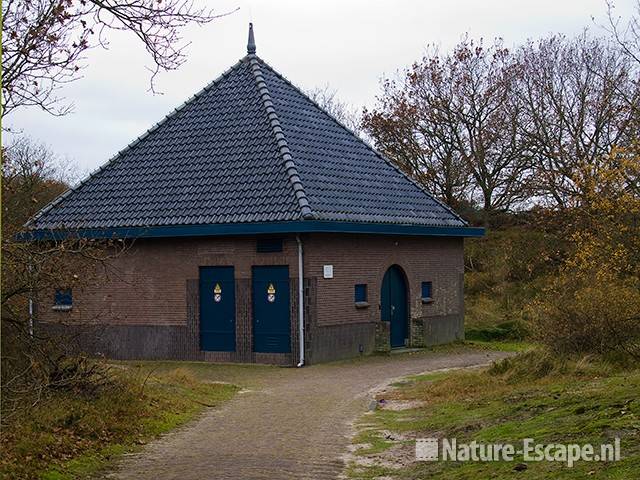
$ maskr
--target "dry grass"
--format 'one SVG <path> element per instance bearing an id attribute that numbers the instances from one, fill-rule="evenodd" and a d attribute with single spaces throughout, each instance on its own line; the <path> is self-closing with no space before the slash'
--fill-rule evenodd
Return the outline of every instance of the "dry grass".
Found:
<path id="1" fill-rule="evenodd" d="M 352 478 L 371 479 L 381 477 L 399 479 L 431 478 L 453 480 L 483 478 L 510 479 L 516 476 L 539 480 L 557 478 L 577 480 L 584 478 L 635 478 L 640 470 L 640 405 L 637 394 L 640 384 L 640 371 L 637 364 L 608 361 L 596 356 L 582 356 L 562 360 L 542 350 L 532 350 L 494 364 L 490 369 L 442 372 L 410 377 L 396 384 L 396 390 L 383 393 L 386 400 L 418 403 L 415 408 L 397 410 L 382 408 L 363 419 L 363 429 L 354 441 L 376 446 L 375 452 L 356 448 L 355 457 L 364 456 L 366 461 L 353 464 L 348 472 Z M 614 437 L 621 437 L 623 459 L 618 462 L 581 462 L 570 469 L 558 462 L 534 462 L 527 465 L 526 473 L 514 471 L 515 462 L 417 462 L 412 461 L 413 438 L 457 438 L 459 442 L 512 443 L 517 444 L 527 437 L 541 443 L 610 443 Z"/>
<path id="2" fill-rule="evenodd" d="M 74 392 L 52 392 L 33 408 L 23 411 L 4 429 L 1 441 L 3 454 L 0 460 L 0 477 L 16 479 L 42 478 L 52 480 L 82 478 L 99 470 L 119 455 L 136 448 L 150 439 L 189 420 L 206 406 L 215 406 L 232 397 L 238 388 L 232 385 L 199 380 L 187 367 L 175 367 L 158 372 L 148 368 L 131 367 L 121 364 L 113 370 L 114 380 L 109 387 L 91 395 Z"/>

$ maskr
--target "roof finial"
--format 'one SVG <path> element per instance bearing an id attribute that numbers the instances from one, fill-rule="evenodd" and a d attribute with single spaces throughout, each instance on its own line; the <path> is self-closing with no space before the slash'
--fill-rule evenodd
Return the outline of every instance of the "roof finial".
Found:
<path id="1" fill-rule="evenodd" d="M 255 54 L 256 52 L 255 37 L 254 39 L 253 24 L 249 22 L 249 31 L 247 49 L 247 53 L 250 54 Z"/>

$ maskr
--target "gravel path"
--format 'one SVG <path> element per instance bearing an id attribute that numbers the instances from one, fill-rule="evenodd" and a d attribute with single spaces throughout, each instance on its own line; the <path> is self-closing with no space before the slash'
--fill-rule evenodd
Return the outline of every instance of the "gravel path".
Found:
<path id="1" fill-rule="evenodd" d="M 139 453 L 126 457 L 108 478 L 123 480 L 214 479 L 318 479 L 338 477 L 344 467 L 342 459 L 349 443 L 350 423 L 367 410 L 371 397 L 370 392 L 401 376 L 445 368 L 463 367 L 485 364 L 508 355 L 500 352 L 465 351 L 454 353 L 419 353 L 367 358 L 354 361 L 334 363 L 301 368 L 247 369 L 247 382 L 251 387 L 218 409 L 211 409 L 195 421 L 149 444 Z"/>

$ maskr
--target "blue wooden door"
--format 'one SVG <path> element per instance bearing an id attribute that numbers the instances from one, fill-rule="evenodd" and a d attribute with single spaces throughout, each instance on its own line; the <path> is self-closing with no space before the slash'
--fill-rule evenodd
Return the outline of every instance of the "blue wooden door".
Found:
<path id="1" fill-rule="evenodd" d="M 235 319 L 235 290 L 234 267 L 200 267 L 199 289 L 200 293 L 200 349 L 208 351 L 235 351 L 236 346 Z"/>
<path id="2" fill-rule="evenodd" d="M 253 326 L 253 352 L 287 353 L 291 351 L 291 331 L 290 308 L 289 275 L 288 266 L 253 266 L 252 271 Z"/>
<path id="3" fill-rule="evenodd" d="M 408 337 L 408 319 L 407 296 L 407 289 L 405 279 L 403 273 L 398 266 L 394 265 L 388 269 L 384 276 L 381 291 L 381 320 L 390 322 L 390 339 L 392 348 L 405 346 L 405 341 Z"/>

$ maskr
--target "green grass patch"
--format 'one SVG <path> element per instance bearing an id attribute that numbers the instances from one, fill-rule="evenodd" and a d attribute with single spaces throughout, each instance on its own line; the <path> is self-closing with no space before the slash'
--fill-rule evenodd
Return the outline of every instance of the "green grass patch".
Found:
<path id="1" fill-rule="evenodd" d="M 345 472 L 348 478 L 357 478 L 363 480 L 370 480 L 384 478 L 392 476 L 396 471 L 392 468 L 381 466 L 367 466 L 365 467 L 352 464 L 347 467 Z"/>
<path id="2" fill-rule="evenodd" d="M 368 428 L 364 427 L 353 439 L 353 443 L 359 445 L 363 446 L 355 451 L 356 455 L 370 455 L 382 452 L 394 445 L 394 442 L 385 439 L 383 433 L 376 429 L 372 428 Z"/>
<path id="3" fill-rule="evenodd" d="M 425 374 L 412 375 L 405 377 L 406 382 L 410 383 L 425 382 L 432 382 L 441 379 L 446 378 L 449 372 L 445 371 L 435 371 L 437 372 L 423 373 Z"/>
<path id="4" fill-rule="evenodd" d="M 406 462 L 390 473 L 395 478 L 463 479 L 492 478 L 500 479 L 523 478 L 531 479 L 634 478 L 640 470 L 640 371 L 586 358 L 559 362 L 534 350 L 502 362 L 487 371 L 454 371 L 406 378 L 395 390 L 384 394 L 386 400 L 419 400 L 422 407 L 397 411 L 381 409 L 368 416 L 367 438 L 375 438 L 377 432 L 394 432 L 406 438 L 456 438 L 458 442 L 513 443 L 519 447 L 523 438 L 532 438 L 539 443 L 590 443 L 596 445 L 612 442 L 615 437 L 621 438 L 622 460 L 617 462 L 577 462 L 573 469 L 560 462 L 528 462 L 525 472 L 514 471 L 514 467 L 523 459 L 512 462 Z M 378 467 L 389 468 L 387 463 L 353 464 L 348 473 L 353 478 L 375 478 L 371 472 Z M 395 448 L 386 454 L 395 454 Z"/>
<path id="5" fill-rule="evenodd" d="M 514 352 L 524 352 L 535 348 L 535 345 L 531 343 L 523 341 L 490 341 L 470 340 L 466 340 L 465 344 L 473 348 L 478 349 L 495 351 Z"/>
<path id="6" fill-rule="evenodd" d="M 17 417 L 3 430 L 2 441 L 3 456 L 0 462 L 0 478 L 61 480 L 85 478 L 104 468 L 123 453 L 133 451 L 151 439 L 189 421 L 206 407 L 214 407 L 231 398 L 239 388 L 234 385 L 203 380 L 189 368 L 176 363 L 165 363 L 155 370 L 149 363 L 143 366 L 120 364 L 113 368 L 113 382 L 91 396 L 80 392 L 58 392 L 49 394 L 32 409 Z"/>

